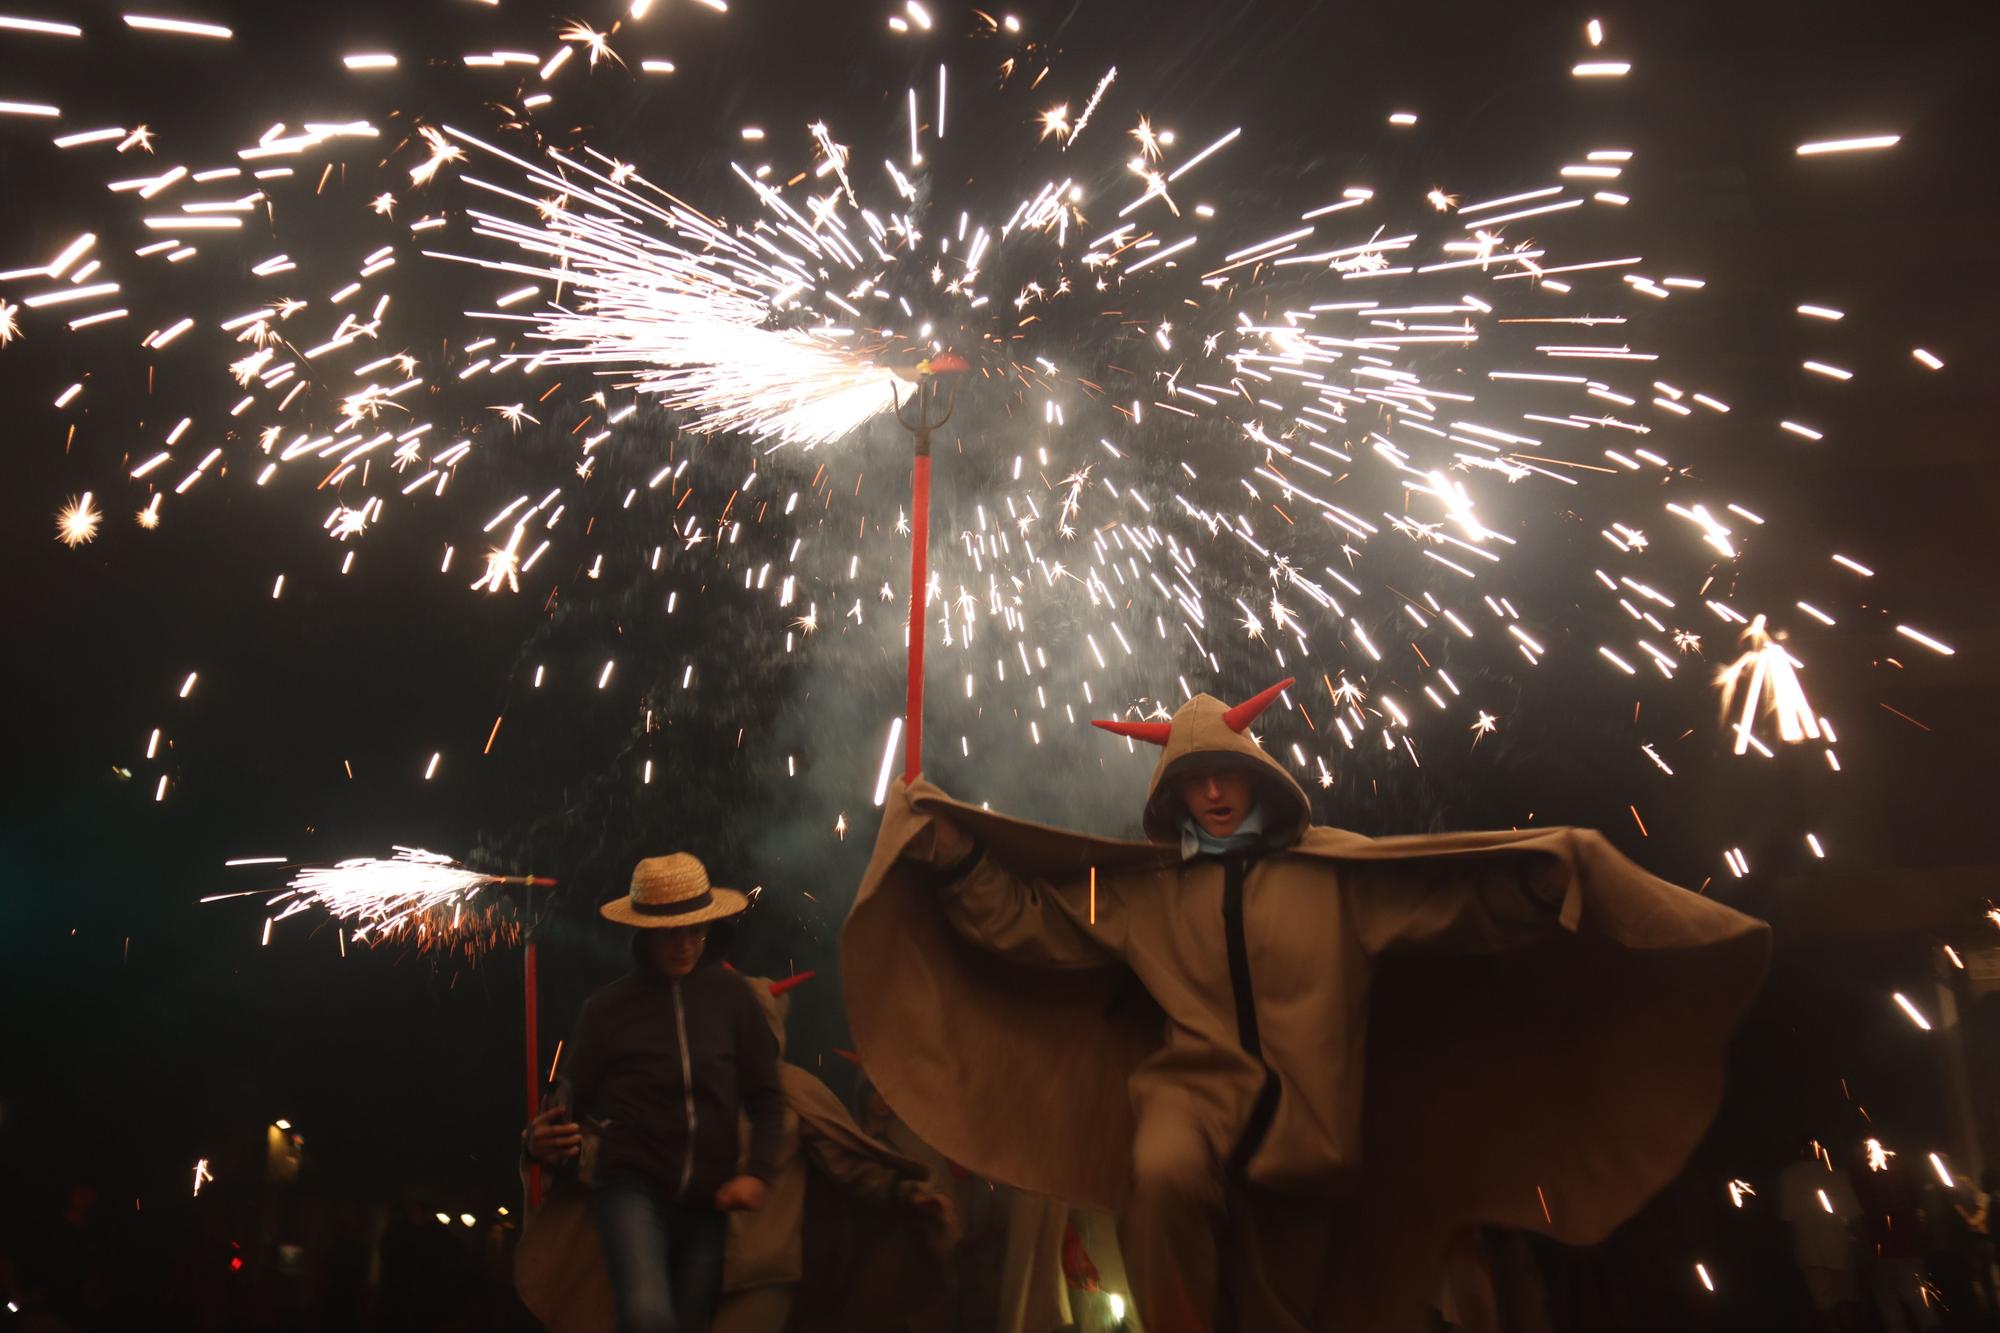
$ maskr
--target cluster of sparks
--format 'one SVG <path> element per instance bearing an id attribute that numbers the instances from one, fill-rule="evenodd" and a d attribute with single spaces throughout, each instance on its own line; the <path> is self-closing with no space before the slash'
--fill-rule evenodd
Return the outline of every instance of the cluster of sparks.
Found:
<path id="1" fill-rule="evenodd" d="M 495 125 L 461 129 L 401 104 L 401 142 L 385 142 L 387 118 L 273 123 L 222 162 L 167 163 L 147 125 L 63 130 L 54 148 L 105 155 L 108 193 L 137 212 L 103 228 L 146 240 L 125 250 L 93 232 L 0 278 L 0 346 L 59 327 L 108 356 L 120 331 L 158 318 L 137 346 L 215 381 L 215 414 L 170 425 L 125 470 L 140 529 L 230 481 L 277 492 L 298 476 L 344 575 L 380 525 L 423 521 L 446 529 L 440 573 L 471 543 L 477 593 L 519 595 L 559 541 L 595 579 L 609 558 L 661 567 L 664 550 L 713 561 L 773 608 L 770 643 L 716 649 L 789 653 L 848 633 L 902 634 L 895 586 L 910 528 L 902 509 L 832 517 L 861 487 L 839 446 L 880 422 L 923 357 L 957 349 L 975 366 L 960 393 L 1000 429 L 1005 476 L 943 540 L 922 602 L 929 633 L 956 658 L 933 732 L 971 715 L 1020 721 L 1015 744 L 1138 700 L 1155 716 L 1249 646 L 1316 685 L 1285 699 L 1312 738 L 1272 748 L 1307 779 L 1331 787 L 1338 765 L 1420 764 L 1434 713 L 1474 747 L 1505 724 L 1471 678 L 1586 661 L 1643 700 L 1714 689 L 1734 756 L 1815 744 L 1838 772 L 1835 729 L 1809 699 L 1808 646 L 1876 571 L 1829 550 L 1820 582 L 1788 605 L 1738 606 L 1727 591 L 1767 520 L 1695 474 L 1694 453 L 1732 406 L 1645 342 L 1650 311 L 1700 301 L 1703 278 L 1658 270 L 1617 243 L 1640 150 L 1606 143 L 1477 199 L 1440 185 L 1410 201 L 1339 183 L 1281 219 L 1233 218 L 1220 171 L 1246 131 L 1218 126 L 1182 137 L 1111 67 L 1066 81 L 1022 51 L 1003 60 L 995 96 L 1032 99 L 1029 177 L 952 196 L 949 65 L 907 90 L 907 126 L 886 155 L 840 143 L 829 120 L 734 136 L 772 159 L 731 163 L 735 195 L 700 203 L 586 144 L 553 146 L 541 119 L 567 79 L 671 76 L 673 61 L 645 54 L 649 3 L 636 0 L 609 29 L 567 21 L 540 51 L 470 51 L 459 64 L 506 81 Z M 412 847 L 298 873 L 269 902 L 272 922 L 317 909 L 361 941 L 457 929 L 489 876 Z M 719 446 L 705 454 L 657 450 L 623 482 L 623 505 L 665 486 L 678 517 L 649 554 L 592 548 L 588 522 L 557 529 L 595 473 L 639 455 L 611 441 L 648 402 Z M 441 352 L 399 334 L 398 279 L 414 271 L 492 283 Z M 559 473 L 534 480 L 508 447 L 570 374 L 587 377 L 589 408 Z M 218 285 L 217 308 L 137 318 L 148 277 L 217 254 L 242 257 L 251 289 Z M 1515 572 L 1582 495 L 1622 514 L 1560 587 Z M 289 254 L 277 244 L 294 211 L 352 208 L 352 253 Z M 466 517 L 445 504 L 453 478 L 469 464 L 521 477 L 525 489 L 499 512 Z M 344 69 L 399 99 L 420 98 L 392 52 L 346 55 Z M 74 548 L 98 537 L 105 517 L 85 491 L 57 515 L 58 538 Z M 127 14 L 125 26 L 165 40 L 232 41 L 220 26 Z M 1117 379 L 1046 329 L 1104 329 Z M 1617 80 L 1630 62 L 1595 58 L 1606 34 L 1593 20 L 1575 78 Z M 1798 144 L 1799 157 L 1893 149 L 1892 133 Z M 913 0 L 887 20 L 900 39 L 929 40 L 942 20 Z M 326 183 L 361 153 L 382 175 L 359 201 Z M 1771 440 L 1814 446 L 1838 421 L 1771 420 Z M 0 18 L 0 37 L 77 38 L 81 27 Z M 738 539 L 769 516 L 785 537 L 744 556 Z M 1656 739 L 1637 738 L 1634 764 L 1673 776 Z M 63 119 L 57 107 L 0 101 L 0 118 Z M 981 36 L 1011 41 L 1021 23 L 972 11 Z M 1856 371 L 1809 359 L 1800 374 L 1837 385 Z M 1843 311 L 1801 302 L 1798 319 L 1837 327 Z M 1949 644 L 1900 625 L 1901 638 L 1948 657 Z M 897 736 L 893 723 L 875 786 L 879 803 Z M 1739 879 L 1751 870 L 1740 847 L 1720 856 Z M 80 380 L 53 399 L 66 412 L 87 392 Z M 1927 374 L 1946 362 L 1919 346 L 1910 357 Z M 1704 638 L 1736 645 L 1709 667 Z"/>
<path id="2" fill-rule="evenodd" d="M 417 848 L 397 846 L 390 858 L 350 858 L 331 865 L 301 867 L 280 891 L 266 898 L 266 907 L 274 910 L 263 928 L 266 944 L 274 924 L 313 909 L 344 925 L 343 942 L 374 943 L 418 933 L 447 937 L 462 926 L 472 909 L 476 895 L 492 885 L 510 883 L 546 885 L 554 881 L 532 877 L 512 877 L 468 869 L 447 856 Z M 259 864 L 276 858 L 249 858 L 237 864 Z"/>
<path id="3" fill-rule="evenodd" d="M 1706 496 L 1687 455 L 1732 408 L 1644 345 L 1642 308 L 1700 299 L 1703 278 L 1658 272 L 1614 244 L 1638 150 L 1593 148 L 1486 199 L 1433 187 L 1409 210 L 1360 183 L 1342 186 L 1252 242 L 1226 208 L 1200 199 L 1244 131 L 1180 137 L 1107 69 L 1036 114 L 1053 168 L 988 217 L 991 194 L 946 195 L 950 70 L 908 91 L 908 140 L 879 160 L 841 142 L 825 119 L 800 126 L 798 167 L 732 162 L 740 197 L 701 207 L 596 148 L 551 146 L 535 122 L 564 78 L 669 74 L 673 64 L 619 48 L 644 33 L 640 6 L 609 30 L 568 21 L 544 52 L 466 52 L 462 66 L 519 80 L 495 127 L 476 134 L 405 113 L 405 138 L 382 154 L 376 120 L 277 122 L 220 163 L 162 165 L 146 125 L 58 133 L 57 150 L 106 154 L 111 196 L 137 205 L 135 261 L 166 268 L 281 230 L 291 211 L 340 206 L 324 186 L 351 147 L 379 157 L 387 190 L 366 196 L 385 236 L 346 255 L 246 255 L 255 295 L 231 308 L 167 315 L 138 342 L 152 357 L 202 344 L 227 366 L 222 420 L 177 419 L 127 470 L 142 531 L 225 472 L 275 490 L 300 469 L 335 500 L 321 522 L 347 574 L 370 531 L 419 516 L 469 461 L 509 469 L 508 445 L 574 369 L 595 383 L 567 475 L 493 513 L 474 591 L 521 593 L 617 431 L 650 398 L 698 435 L 747 443 L 740 484 L 690 508 L 703 478 L 671 450 L 626 487 L 624 504 L 665 485 L 685 515 L 646 560 L 656 572 L 667 544 L 730 563 L 748 495 L 798 524 L 780 559 L 736 558 L 748 593 L 774 597 L 785 652 L 827 625 L 861 631 L 871 604 L 892 600 L 908 520 L 864 513 L 852 539 L 832 535 L 838 454 L 789 495 L 775 449 L 834 449 L 891 408 L 900 377 L 952 338 L 976 365 L 965 394 L 1032 426 L 1003 431 L 1009 474 L 947 540 L 923 602 L 943 646 L 961 654 L 965 700 L 997 694 L 1037 746 L 1043 725 L 1142 698 L 1155 713 L 1193 685 L 1154 674 L 1175 658 L 1209 675 L 1232 625 L 1282 672 L 1314 664 L 1325 696 L 1286 698 L 1315 738 L 1279 754 L 1326 787 L 1335 764 L 1422 763 L 1423 713 L 1455 715 L 1475 746 L 1504 722 L 1452 674 L 1534 669 L 1556 654 L 1626 678 L 1641 701 L 1678 687 L 1719 688 L 1735 755 L 1817 744 L 1837 772 L 1834 726 L 1810 702 L 1803 634 L 1837 624 L 1847 582 L 1875 576 L 1860 560 L 1830 552 L 1825 583 L 1790 606 L 1737 607 L 1724 590 L 1767 524 L 1742 502 Z M 0 305 L 0 339 L 48 317 L 93 341 L 132 316 L 130 262 L 94 231 L 0 280 L 22 293 Z M 395 335 L 397 275 L 440 266 L 499 279 L 452 347 L 421 356 Z M 1573 568 L 1578 587 L 1513 577 L 1514 556 L 1584 492 L 1646 507 L 1602 526 L 1602 561 Z M 1063 314 L 1114 315 L 1115 386 L 1064 341 L 1034 341 Z M 87 491 L 58 514 L 58 537 L 73 547 L 98 538 L 105 518 Z M 175 39 L 234 40 L 218 26 L 127 15 L 130 28 Z M 1003 60 L 999 94 L 1034 97 L 1052 68 Z M 1800 144 L 1803 157 L 1892 149 L 1894 134 Z M 394 77 L 398 56 L 367 51 L 343 59 L 357 79 Z M 574 522 L 572 548 L 599 578 L 608 558 Z M 1719 671 L 1701 664 L 1707 635 L 1742 643 Z M 1622 78 L 1629 61 L 1580 61 L 1576 78 Z M 1130 114 L 1126 134 L 1083 137 L 1094 117 Z M 1016 35 L 1019 21 L 974 12 L 978 32 Z M 6 22 L 16 33 L 77 38 L 81 28 Z M 1639 737 L 1637 759 L 1671 776 L 1657 740 Z M 1852 369 L 1809 359 L 1802 374 L 1844 383 Z M 1837 326 L 1843 311 L 1801 302 L 1800 320 Z M 1818 442 L 1824 428 L 1788 418 L 1774 433 Z M 931 33 L 935 16 L 911 8 L 902 32 Z M 1904 639 L 1948 656 L 1939 638 L 1898 625 Z M 1554 614 L 1595 589 L 1588 620 Z M 777 151 L 764 127 L 743 127 L 742 142 Z M 69 412 L 86 391 L 80 380 L 54 399 Z M 1750 872 L 1741 848 L 1724 849 L 1731 873 Z"/>

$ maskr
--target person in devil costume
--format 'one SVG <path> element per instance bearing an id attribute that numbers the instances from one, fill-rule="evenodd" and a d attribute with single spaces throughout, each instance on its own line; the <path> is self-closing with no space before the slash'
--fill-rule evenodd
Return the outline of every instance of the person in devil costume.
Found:
<path id="1" fill-rule="evenodd" d="M 1197 694 L 1167 722 L 1097 722 L 1098 727 L 1163 747 L 1143 809 L 1148 843 L 1114 842 L 1013 820 L 952 800 L 924 780 L 896 787 L 842 939 L 845 992 L 859 1051 L 886 1100 L 924 1140 L 983 1176 L 1116 1214 L 1138 1311 L 1150 1332 L 1425 1329 L 1454 1256 L 1481 1225 L 1526 1228 L 1578 1245 L 1597 1242 L 1677 1173 L 1719 1104 L 1727 1042 L 1759 985 L 1769 954 L 1764 924 L 1646 874 L 1593 831 L 1563 828 L 1375 839 L 1312 824 L 1305 791 L 1247 732 L 1290 680 L 1235 706 Z"/>

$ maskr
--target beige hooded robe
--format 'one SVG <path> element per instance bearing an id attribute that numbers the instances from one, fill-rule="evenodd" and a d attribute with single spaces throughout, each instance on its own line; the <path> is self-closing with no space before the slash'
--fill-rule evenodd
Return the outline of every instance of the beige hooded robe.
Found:
<path id="1" fill-rule="evenodd" d="M 1526 1228 L 1577 1244 L 1597 1242 L 1677 1173 L 1719 1105 L 1727 1041 L 1758 987 L 1769 951 L 1764 924 L 1644 873 L 1593 832 L 1566 828 L 1375 839 L 1308 824 L 1309 803 L 1291 776 L 1224 720 L 1225 705 L 1203 694 L 1177 712 L 1147 800 L 1148 845 L 1108 841 L 1008 819 L 954 801 L 926 782 L 894 790 L 842 942 L 848 1012 L 861 1054 L 884 1097 L 923 1139 L 980 1174 L 1080 1204 L 1118 1212 L 1129 1193 L 1134 1125 L 1156 1099 L 1194 1120 L 1247 1188 L 1344 1204 L 1345 1221 L 1318 1235 L 1326 1253 L 1263 1255 L 1231 1275 L 1240 1287 L 1271 1273 L 1312 1273 L 1317 1326 L 1383 1332 L 1418 1326 L 1438 1289 L 1440 1258 L 1455 1230 L 1474 1223 Z M 1195 757 L 1249 766 L 1277 849 L 1258 861 L 1232 904 L 1215 861 L 1182 862 L 1169 772 Z M 946 886 L 927 863 L 931 812 L 946 813 L 988 849 L 968 874 Z M 1229 946 L 1238 930 L 1251 979 L 1240 994 Z M 1245 998 L 1261 1041 L 1261 1060 L 1241 1041 Z"/>

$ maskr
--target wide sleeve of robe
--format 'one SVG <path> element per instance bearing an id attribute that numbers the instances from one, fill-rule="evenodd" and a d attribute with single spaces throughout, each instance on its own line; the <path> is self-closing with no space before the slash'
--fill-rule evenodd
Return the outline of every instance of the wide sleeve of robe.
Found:
<path id="1" fill-rule="evenodd" d="M 1359 895 L 1351 918 L 1379 959 L 1371 1003 L 1364 1117 L 1364 1192 L 1428 1196 L 1439 1210 L 1460 1222 L 1532 1229 L 1576 1245 L 1596 1243 L 1678 1173 L 1721 1101 L 1728 1040 L 1759 987 L 1769 952 L 1769 928 L 1725 906 L 1651 876 L 1591 830 L 1559 828 L 1522 832 L 1355 840 L 1333 856 Z"/>
<path id="2" fill-rule="evenodd" d="M 960 872 L 957 866 L 940 873 L 938 887 L 945 915 L 962 937 L 1009 961 L 1036 968 L 1098 968 L 1122 959 L 1125 930 L 1125 895 L 1121 877 L 1111 873 L 1095 876 L 1089 870 L 1059 879 L 1017 873 L 984 848 Z"/>
<path id="3" fill-rule="evenodd" d="M 843 985 L 849 1017 L 866 1070 L 883 1096 L 922 1139 L 947 1158 L 1021 1188 L 1111 1209 L 1125 1190 L 1134 1120 L 1126 1079 L 1163 1040 L 1164 1018 L 1109 947 L 1092 966 L 1087 953 L 1058 944 L 1064 962 L 1024 966 L 983 936 L 977 943 L 950 920 L 951 885 L 939 885 L 937 867 L 904 854 L 927 847 L 932 812 L 945 813 L 975 837 L 1014 882 L 1055 887 L 1002 934 L 1027 940 L 1055 914 L 1088 930 L 1088 871 L 1099 869 L 1099 926 L 1108 928 L 1108 880 L 1163 863 L 1159 848 L 1098 839 L 1011 819 L 954 801 L 923 781 L 891 790 L 869 868 L 842 935 Z M 1005 913 L 1006 884 L 987 882 Z"/>
<path id="4" fill-rule="evenodd" d="M 1373 956 L 1475 954 L 1492 953 L 1528 945 L 1562 928 L 1574 928 L 1580 905 L 1580 888 L 1569 857 L 1547 853 L 1455 858 L 1349 862 L 1337 874 L 1347 922 L 1366 952 Z"/>

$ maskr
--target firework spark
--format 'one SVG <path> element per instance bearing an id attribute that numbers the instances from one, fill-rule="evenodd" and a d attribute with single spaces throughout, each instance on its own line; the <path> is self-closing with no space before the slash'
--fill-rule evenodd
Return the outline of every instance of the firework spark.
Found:
<path id="1" fill-rule="evenodd" d="M 58 513 L 56 520 L 58 539 L 72 549 L 95 540 L 103 516 L 94 506 L 92 493 L 85 493 L 65 505 Z"/>

